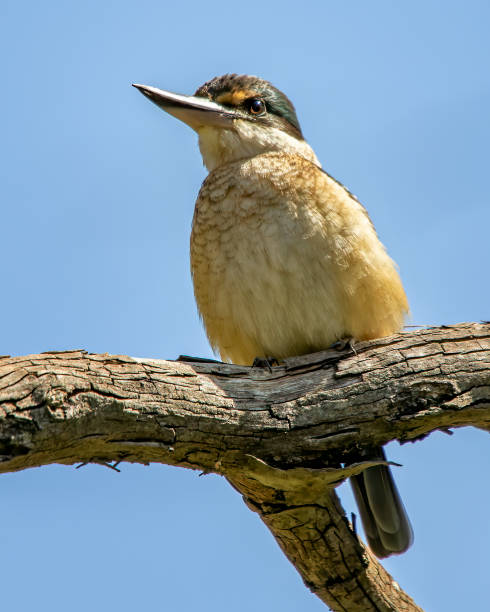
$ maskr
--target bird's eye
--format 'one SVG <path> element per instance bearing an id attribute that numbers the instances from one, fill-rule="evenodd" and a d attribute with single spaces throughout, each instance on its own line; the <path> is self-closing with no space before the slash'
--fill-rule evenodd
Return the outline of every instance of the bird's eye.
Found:
<path id="1" fill-rule="evenodd" d="M 265 113 L 266 108 L 265 103 L 262 99 L 258 98 L 253 98 L 249 100 L 248 105 L 249 110 L 251 114 L 256 115 L 261 115 Z"/>

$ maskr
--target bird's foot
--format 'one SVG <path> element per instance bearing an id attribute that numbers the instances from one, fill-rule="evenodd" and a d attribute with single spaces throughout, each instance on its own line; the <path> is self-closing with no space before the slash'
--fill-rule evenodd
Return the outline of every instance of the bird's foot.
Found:
<path id="1" fill-rule="evenodd" d="M 188 362 L 193 363 L 191 362 L 204 363 L 216 363 L 220 364 L 224 362 L 221 362 L 221 361 L 208 358 L 199 357 L 195 356 L 184 355 L 180 355 L 177 359 L 176 361 Z"/>
<path id="2" fill-rule="evenodd" d="M 271 374 L 272 372 L 272 365 L 280 365 L 277 359 L 273 357 L 268 356 L 266 357 L 255 357 L 254 362 L 253 360 L 252 368 L 257 368 L 268 369 Z"/>
<path id="3" fill-rule="evenodd" d="M 347 337 L 338 340 L 331 345 L 330 348 L 334 349 L 340 352 L 349 348 L 354 354 L 358 355 L 354 345 L 356 340 L 352 337 Z"/>

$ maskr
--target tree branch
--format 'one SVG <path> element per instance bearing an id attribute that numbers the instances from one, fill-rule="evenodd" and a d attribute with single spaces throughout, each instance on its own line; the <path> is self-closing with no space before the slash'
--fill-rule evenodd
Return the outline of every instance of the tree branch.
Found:
<path id="1" fill-rule="evenodd" d="M 490 431 L 490 323 L 421 330 L 356 345 L 357 353 L 328 351 L 290 359 L 271 371 L 211 362 L 186 363 L 108 355 L 92 355 L 79 351 L 0 359 L 0 473 L 53 463 L 102 462 L 158 462 L 223 474 L 243 496 L 246 504 L 262 518 L 309 588 L 335 611 L 420 611 L 362 544 L 347 521 L 333 487 L 373 463 L 355 461 L 359 451 L 397 439 L 403 442 L 422 438 L 434 430 L 471 425 Z"/>

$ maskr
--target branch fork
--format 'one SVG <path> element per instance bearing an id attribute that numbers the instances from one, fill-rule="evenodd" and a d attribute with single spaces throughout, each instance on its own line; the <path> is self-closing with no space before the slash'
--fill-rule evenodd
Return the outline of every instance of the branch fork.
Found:
<path id="1" fill-rule="evenodd" d="M 72 351 L 0 359 L 0 474 L 53 463 L 71 464 L 97 461 L 114 468 L 119 461 L 163 463 L 222 474 L 240 492 L 249 508 L 258 513 L 310 589 L 334 611 L 421 611 L 365 547 L 348 521 L 334 490 L 340 482 L 376 463 L 351 460 L 364 451 L 396 439 L 402 442 L 420 440 L 435 430 L 450 432 L 454 427 L 475 426 L 490 432 L 490 323 L 475 323 L 419 330 L 356 345 L 357 354 L 332 350 L 289 359 L 268 371 L 207 361 L 178 362 Z"/>

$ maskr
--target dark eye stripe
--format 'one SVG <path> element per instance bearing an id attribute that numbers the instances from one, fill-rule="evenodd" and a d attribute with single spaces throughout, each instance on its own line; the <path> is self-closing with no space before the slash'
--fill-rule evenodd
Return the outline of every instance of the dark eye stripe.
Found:
<path id="1" fill-rule="evenodd" d="M 302 138 L 301 129 L 292 103 L 284 94 L 269 82 L 254 76 L 231 74 L 228 74 L 212 79 L 203 85 L 196 91 L 195 95 L 199 97 L 205 97 L 211 100 L 214 100 L 225 92 L 233 92 L 238 90 L 255 93 L 248 99 L 253 99 L 257 98 L 267 101 L 265 110 L 268 116 L 274 115 L 283 119 L 289 124 L 296 137 Z M 260 116 L 260 114 L 252 113 L 245 100 L 241 100 L 236 103 L 230 105 L 235 107 L 239 105 L 251 116 Z"/>

